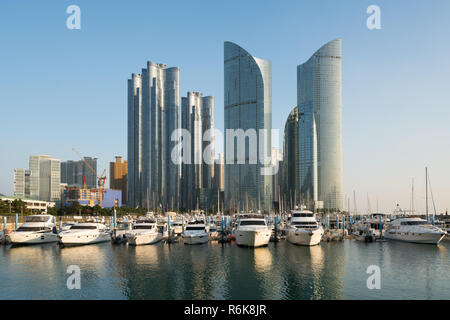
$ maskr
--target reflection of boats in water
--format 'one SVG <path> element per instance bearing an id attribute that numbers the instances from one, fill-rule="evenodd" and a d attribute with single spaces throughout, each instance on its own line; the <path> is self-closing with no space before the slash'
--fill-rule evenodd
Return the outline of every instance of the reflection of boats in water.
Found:
<path id="1" fill-rule="evenodd" d="M 71 265 L 88 266 L 91 268 L 98 270 L 104 267 L 107 260 L 107 254 L 108 250 L 105 250 L 105 246 L 110 246 L 109 242 L 104 244 L 105 245 L 100 244 L 96 245 L 84 246 L 69 246 L 59 250 L 59 254 L 61 258 L 61 262 L 65 265 Z"/>
<path id="2" fill-rule="evenodd" d="M 272 267 L 273 261 L 272 254 L 269 248 L 267 247 L 260 247 L 262 248 L 257 248 L 253 251 L 254 253 L 254 258 L 255 268 L 257 272 L 264 272 L 270 270 Z"/>
<path id="3" fill-rule="evenodd" d="M 133 252 L 136 264 L 143 264 L 141 265 L 147 264 L 145 265 L 157 264 L 159 260 L 158 258 L 158 254 L 159 250 L 163 247 L 159 246 L 134 246 L 128 248 L 132 254 Z"/>
<path id="4" fill-rule="evenodd" d="M 55 218 L 51 215 L 31 215 L 27 216 L 25 221 L 18 229 L 7 235 L 8 241 L 13 244 L 18 244 L 22 245 L 29 244 L 39 244 L 59 241 L 56 229 Z"/>

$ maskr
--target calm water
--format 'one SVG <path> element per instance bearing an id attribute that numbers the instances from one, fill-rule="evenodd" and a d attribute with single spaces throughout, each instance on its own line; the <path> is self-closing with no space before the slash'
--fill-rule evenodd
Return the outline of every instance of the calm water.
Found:
<path id="1" fill-rule="evenodd" d="M 363 243 L 352 240 L 341 242 L 325 243 L 311 248 L 294 246 L 284 241 L 265 248 L 251 249 L 238 247 L 234 244 L 223 244 L 213 243 L 197 246 L 178 244 L 161 244 L 136 247 L 106 243 L 79 247 L 61 248 L 53 244 L 39 246 L 21 247 L 0 246 L 0 299 L 450 299 L 450 271 L 449 242 L 436 246 L 395 242 Z M 366 270 L 369 265 L 378 265 L 381 269 L 381 290 L 369 290 L 366 286 L 367 277 Z M 69 265 L 79 265 L 81 270 L 81 290 L 68 290 L 66 284 L 68 276 L 66 270 Z"/>

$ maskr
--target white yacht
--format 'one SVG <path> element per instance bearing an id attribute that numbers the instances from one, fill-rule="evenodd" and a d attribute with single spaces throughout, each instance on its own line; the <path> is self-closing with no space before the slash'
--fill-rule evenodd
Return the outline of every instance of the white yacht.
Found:
<path id="1" fill-rule="evenodd" d="M 158 242 L 162 240 L 163 235 L 155 222 L 151 221 L 147 221 L 139 222 L 134 224 L 131 231 L 126 234 L 126 237 L 129 245 L 144 245 L 153 244 Z"/>
<path id="2" fill-rule="evenodd" d="M 235 234 L 236 244 L 242 246 L 255 247 L 259 247 L 268 245 L 271 235 L 271 228 L 267 224 L 265 219 L 263 215 L 247 214 L 241 214 L 238 218 L 238 223 Z"/>
<path id="3" fill-rule="evenodd" d="M 133 225 L 131 221 L 122 221 L 117 224 L 117 228 L 115 228 L 111 235 L 111 239 L 113 243 L 117 244 L 126 243 L 127 239 L 126 234 L 130 232 L 132 228 Z"/>
<path id="4" fill-rule="evenodd" d="M 290 243 L 298 245 L 314 246 L 319 244 L 322 238 L 324 231 L 322 227 L 318 222 L 313 212 L 306 210 L 292 210 L 292 214 L 290 223 L 288 227 L 287 239 Z"/>
<path id="5" fill-rule="evenodd" d="M 110 233 L 106 226 L 100 223 L 78 223 L 72 226 L 71 226 L 69 230 L 63 231 L 58 234 L 60 244 L 67 245 L 81 245 L 98 243 L 102 242 L 111 241 Z"/>
<path id="6" fill-rule="evenodd" d="M 383 236 L 387 239 L 403 241 L 416 243 L 433 244 L 437 244 L 444 238 L 447 233 L 446 231 L 442 229 L 432 225 L 426 220 L 419 218 L 401 218 L 393 221 L 388 224 Z"/>
<path id="7" fill-rule="evenodd" d="M 31 215 L 27 216 L 25 221 L 18 229 L 7 235 L 8 241 L 13 244 L 39 244 L 53 242 L 58 242 L 58 235 L 56 231 L 56 222 L 54 217 L 50 215 Z"/>
<path id="8" fill-rule="evenodd" d="M 203 220 L 197 220 L 192 222 L 191 222 L 186 225 L 184 232 L 182 235 L 183 241 L 186 244 L 200 244 L 207 243 L 209 240 L 209 235 L 207 231 L 206 230 L 206 226 Z"/>
<path id="9" fill-rule="evenodd" d="M 177 220 L 173 222 L 171 222 L 170 228 L 173 233 L 174 234 L 178 234 L 178 235 L 182 233 L 183 231 L 183 223 L 184 222 Z"/>

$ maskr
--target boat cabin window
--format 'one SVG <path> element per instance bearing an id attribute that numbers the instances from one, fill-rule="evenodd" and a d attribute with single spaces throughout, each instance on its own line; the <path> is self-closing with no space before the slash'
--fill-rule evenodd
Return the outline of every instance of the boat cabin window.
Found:
<path id="1" fill-rule="evenodd" d="M 22 232 L 28 232 L 45 231 L 51 231 L 51 228 L 47 227 L 29 227 L 21 226 L 15 231 Z"/>
<path id="2" fill-rule="evenodd" d="M 49 216 L 30 216 L 26 217 L 26 222 L 47 222 L 49 220 Z"/>
<path id="3" fill-rule="evenodd" d="M 72 226 L 71 226 L 70 230 L 82 230 L 93 229 L 97 229 L 97 227 L 96 226 L 82 225 L 74 225 Z"/>
<path id="4" fill-rule="evenodd" d="M 151 225 L 134 225 L 133 228 L 134 230 L 139 229 L 151 229 L 155 226 Z"/>
<path id="5" fill-rule="evenodd" d="M 295 218 L 298 217 L 313 217 L 314 214 L 312 213 L 295 213 L 291 216 Z"/>
<path id="6" fill-rule="evenodd" d="M 261 220 L 242 220 L 244 221 L 240 221 L 240 226 L 253 225 L 261 225 L 265 226 L 266 225 L 265 221 Z"/>
<path id="7" fill-rule="evenodd" d="M 293 222 L 293 225 L 317 225 L 317 223 L 313 221 L 305 221 L 301 222 Z"/>
<path id="8" fill-rule="evenodd" d="M 205 227 L 199 226 L 187 226 L 186 229 L 188 231 L 201 230 L 205 230 Z"/>
<path id="9" fill-rule="evenodd" d="M 426 221 L 405 221 L 401 222 L 401 225 L 425 225 L 430 224 Z"/>

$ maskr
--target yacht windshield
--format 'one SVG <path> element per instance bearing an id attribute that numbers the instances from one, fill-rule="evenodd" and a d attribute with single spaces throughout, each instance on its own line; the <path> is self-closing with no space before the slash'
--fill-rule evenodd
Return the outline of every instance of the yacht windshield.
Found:
<path id="1" fill-rule="evenodd" d="M 199 230 L 205 230 L 205 227 L 197 226 L 190 226 L 186 227 L 187 232 L 188 231 Z"/>
<path id="2" fill-rule="evenodd" d="M 297 226 L 298 225 L 317 225 L 317 223 L 313 221 L 306 221 L 302 222 L 293 222 L 293 225 Z"/>
<path id="3" fill-rule="evenodd" d="M 266 226 L 265 221 L 259 220 L 244 220 L 240 222 L 240 226 L 253 225 L 261 225 Z"/>
<path id="4" fill-rule="evenodd" d="M 313 214 L 311 213 L 296 213 L 291 217 L 313 217 Z"/>
<path id="5" fill-rule="evenodd" d="M 30 217 L 26 217 L 26 222 L 46 222 L 50 219 L 49 218 L 48 216 L 28 216 Z"/>
<path id="6" fill-rule="evenodd" d="M 401 225 L 426 225 L 430 224 L 426 221 L 405 221 L 401 222 Z"/>
<path id="7" fill-rule="evenodd" d="M 27 227 L 21 226 L 23 227 L 19 227 L 16 231 L 21 232 L 29 232 L 46 231 L 51 231 L 51 228 L 45 227 Z"/>
<path id="8" fill-rule="evenodd" d="M 151 229 L 154 227 L 150 225 L 136 225 L 134 226 L 133 227 L 134 230 L 139 229 Z"/>
<path id="9" fill-rule="evenodd" d="M 74 230 L 79 229 L 77 230 L 92 229 L 97 229 L 96 226 L 86 226 L 78 225 L 74 225 L 72 226 L 71 226 L 70 230 Z"/>

